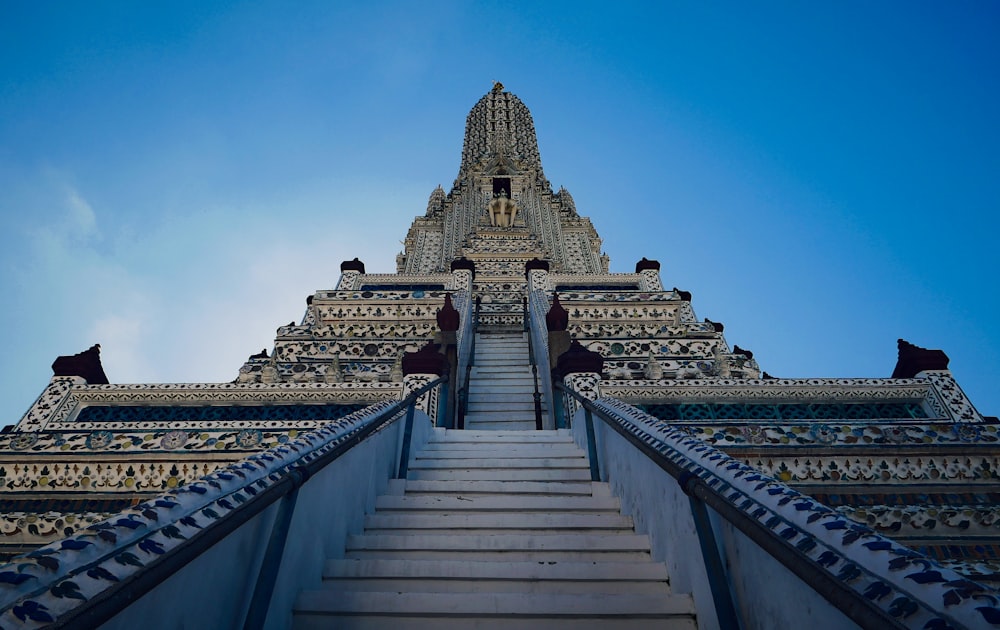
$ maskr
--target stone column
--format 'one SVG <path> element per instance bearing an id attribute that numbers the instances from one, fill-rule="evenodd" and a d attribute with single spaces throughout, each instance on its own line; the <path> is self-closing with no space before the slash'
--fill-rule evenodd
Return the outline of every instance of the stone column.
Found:
<path id="1" fill-rule="evenodd" d="M 405 353 L 402 358 L 403 386 L 403 398 L 433 379 L 446 373 L 447 367 L 445 356 L 441 353 L 439 343 L 429 342 L 417 351 Z M 435 388 L 420 397 L 417 406 L 424 411 L 432 420 L 436 424 L 438 406 L 438 396 L 439 388 Z"/>
<path id="2" fill-rule="evenodd" d="M 635 269 L 635 273 L 640 274 L 643 280 L 641 288 L 643 291 L 654 292 L 663 291 L 660 275 L 660 263 L 655 260 L 649 260 L 644 257 L 636 263 Z"/>
<path id="3" fill-rule="evenodd" d="M 453 260 L 450 266 L 452 274 L 452 290 L 456 292 L 467 291 L 471 297 L 475 275 L 475 266 L 474 262 L 464 257 Z"/>
<path id="4" fill-rule="evenodd" d="M 436 374 L 417 374 L 404 375 L 403 380 L 403 389 L 401 397 L 405 398 L 418 389 L 433 379 L 437 378 Z M 437 389 L 436 388 L 419 396 L 415 406 L 428 415 L 432 420 L 435 418 L 438 401 Z"/>
<path id="5" fill-rule="evenodd" d="M 549 269 L 549 262 L 536 258 L 529 261 L 525 265 L 525 270 L 527 282 L 527 289 L 529 292 L 536 290 L 549 291 L 548 277 Z"/>
<path id="6" fill-rule="evenodd" d="M 558 294 L 554 294 L 552 304 L 546 315 L 546 325 L 548 333 L 548 342 L 550 369 L 555 368 L 560 356 L 570 349 L 571 337 L 568 331 L 568 313 L 559 302 Z"/>
<path id="7" fill-rule="evenodd" d="M 562 381 L 565 386 L 590 399 L 596 399 L 599 395 L 598 387 L 603 369 L 603 358 L 599 353 L 586 349 L 577 341 L 572 341 L 569 349 L 560 356 L 552 373 L 553 382 Z M 561 404 L 563 421 L 571 419 L 578 409 L 578 404 L 568 395 L 563 401 L 553 403 Z"/>
<path id="8" fill-rule="evenodd" d="M 983 416 L 977 411 L 953 377 L 948 367 L 950 361 L 946 353 L 939 349 L 929 349 L 920 347 L 899 338 L 898 343 L 898 359 L 891 378 L 915 378 L 928 380 L 933 386 L 927 398 L 927 403 L 936 415 L 947 417 L 956 422 L 968 422 L 977 423 L 985 421 Z"/>
<path id="9" fill-rule="evenodd" d="M 353 290 L 359 287 L 357 285 L 359 279 L 365 272 L 365 264 L 356 257 L 353 260 L 341 262 L 341 277 L 337 285 L 336 290 Z"/>

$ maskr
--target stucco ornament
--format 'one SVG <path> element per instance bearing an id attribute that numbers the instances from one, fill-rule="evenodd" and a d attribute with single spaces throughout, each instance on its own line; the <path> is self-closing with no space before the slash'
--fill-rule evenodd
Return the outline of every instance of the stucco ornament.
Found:
<path id="1" fill-rule="evenodd" d="M 180 448 L 188 441 L 188 435 L 185 431 L 179 430 L 175 430 L 169 432 L 162 437 L 160 441 L 161 447 L 166 450 L 172 450 Z"/>

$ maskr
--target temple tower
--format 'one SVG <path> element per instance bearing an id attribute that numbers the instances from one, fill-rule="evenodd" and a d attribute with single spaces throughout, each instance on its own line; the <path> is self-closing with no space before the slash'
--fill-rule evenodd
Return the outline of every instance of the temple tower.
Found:
<path id="1" fill-rule="evenodd" d="M 314 628 L 346 622 L 422 627 L 516 620 L 523 627 L 645 627 L 654 622 L 677 628 L 779 627 L 989 627 L 1000 623 L 1000 421 L 977 410 L 950 373 L 946 354 L 898 340 L 899 360 L 888 378 L 775 378 L 762 371 L 754 352 L 727 341 L 722 323 L 696 317 L 690 291 L 663 286 L 660 262 L 643 257 L 631 273 L 610 273 L 597 232 L 565 189 L 553 190 L 543 171 L 533 121 L 525 103 L 496 83 L 469 111 L 459 173 L 448 193 L 439 185 L 407 233 L 395 273 L 370 273 L 359 257 L 343 261 L 338 284 L 306 296 L 303 317 L 277 328 L 273 347 L 250 355 L 228 383 L 119 384 L 100 367 L 100 346 L 55 361 L 51 380 L 18 423 L 0 433 L 0 555 L 0 626 L 133 627 L 161 618 L 186 627 Z"/>
<path id="2" fill-rule="evenodd" d="M 463 256 L 475 261 L 478 276 L 507 279 L 523 275 L 525 261 L 535 258 L 549 261 L 554 272 L 579 274 L 607 272 L 608 261 L 601 253 L 601 241 L 589 220 L 578 215 L 571 195 L 564 189 L 554 192 L 543 171 L 531 114 L 521 100 L 496 83 L 491 91 L 479 100 L 468 114 L 460 168 L 451 190 L 446 195 L 440 186 L 431 193 L 426 214 L 415 220 L 406 237 L 404 251 L 397 259 L 398 273 L 431 273 L 446 271 L 452 260 Z"/>

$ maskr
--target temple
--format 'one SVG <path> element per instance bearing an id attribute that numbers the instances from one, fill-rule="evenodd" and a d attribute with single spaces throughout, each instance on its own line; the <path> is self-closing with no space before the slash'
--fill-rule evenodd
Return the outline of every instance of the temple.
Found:
<path id="1" fill-rule="evenodd" d="M 306 297 L 303 318 L 278 328 L 273 347 L 250 355 L 228 383 L 124 384 L 110 382 L 100 362 L 100 346 L 55 360 L 52 378 L 20 421 L 0 436 L 0 627 L 108 627 L 242 627 L 247 628 L 516 627 L 825 628 L 866 627 L 955 628 L 1000 626 L 1000 434 L 997 419 L 979 413 L 952 376 L 945 353 L 898 340 L 899 360 L 888 378 L 774 378 L 762 372 L 754 353 L 726 340 L 723 323 L 696 317 L 690 291 L 665 287 L 659 261 L 642 257 L 630 273 L 611 273 L 597 231 L 563 187 L 555 191 L 543 172 L 532 116 L 523 102 L 497 82 L 468 114 L 459 172 L 449 192 L 438 186 L 408 230 L 393 273 L 369 273 L 360 258 L 343 261 L 338 283 Z"/>

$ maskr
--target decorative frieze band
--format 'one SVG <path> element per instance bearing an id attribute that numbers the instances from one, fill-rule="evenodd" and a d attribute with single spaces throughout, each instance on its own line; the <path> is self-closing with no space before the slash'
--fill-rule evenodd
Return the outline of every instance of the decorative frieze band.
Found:
<path id="1" fill-rule="evenodd" d="M 55 377 L 16 427 L 16 431 L 39 431 L 55 423 L 71 421 L 82 404 L 147 404 L 170 405 L 196 404 L 205 405 L 229 403 L 252 404 L 366 403 L 401 398 L 402 383 L 366 382 L 357 381 L 341 383 L 215 383 L 104 385 L 82 385 L 82 379 L 71 377 Z"/>

